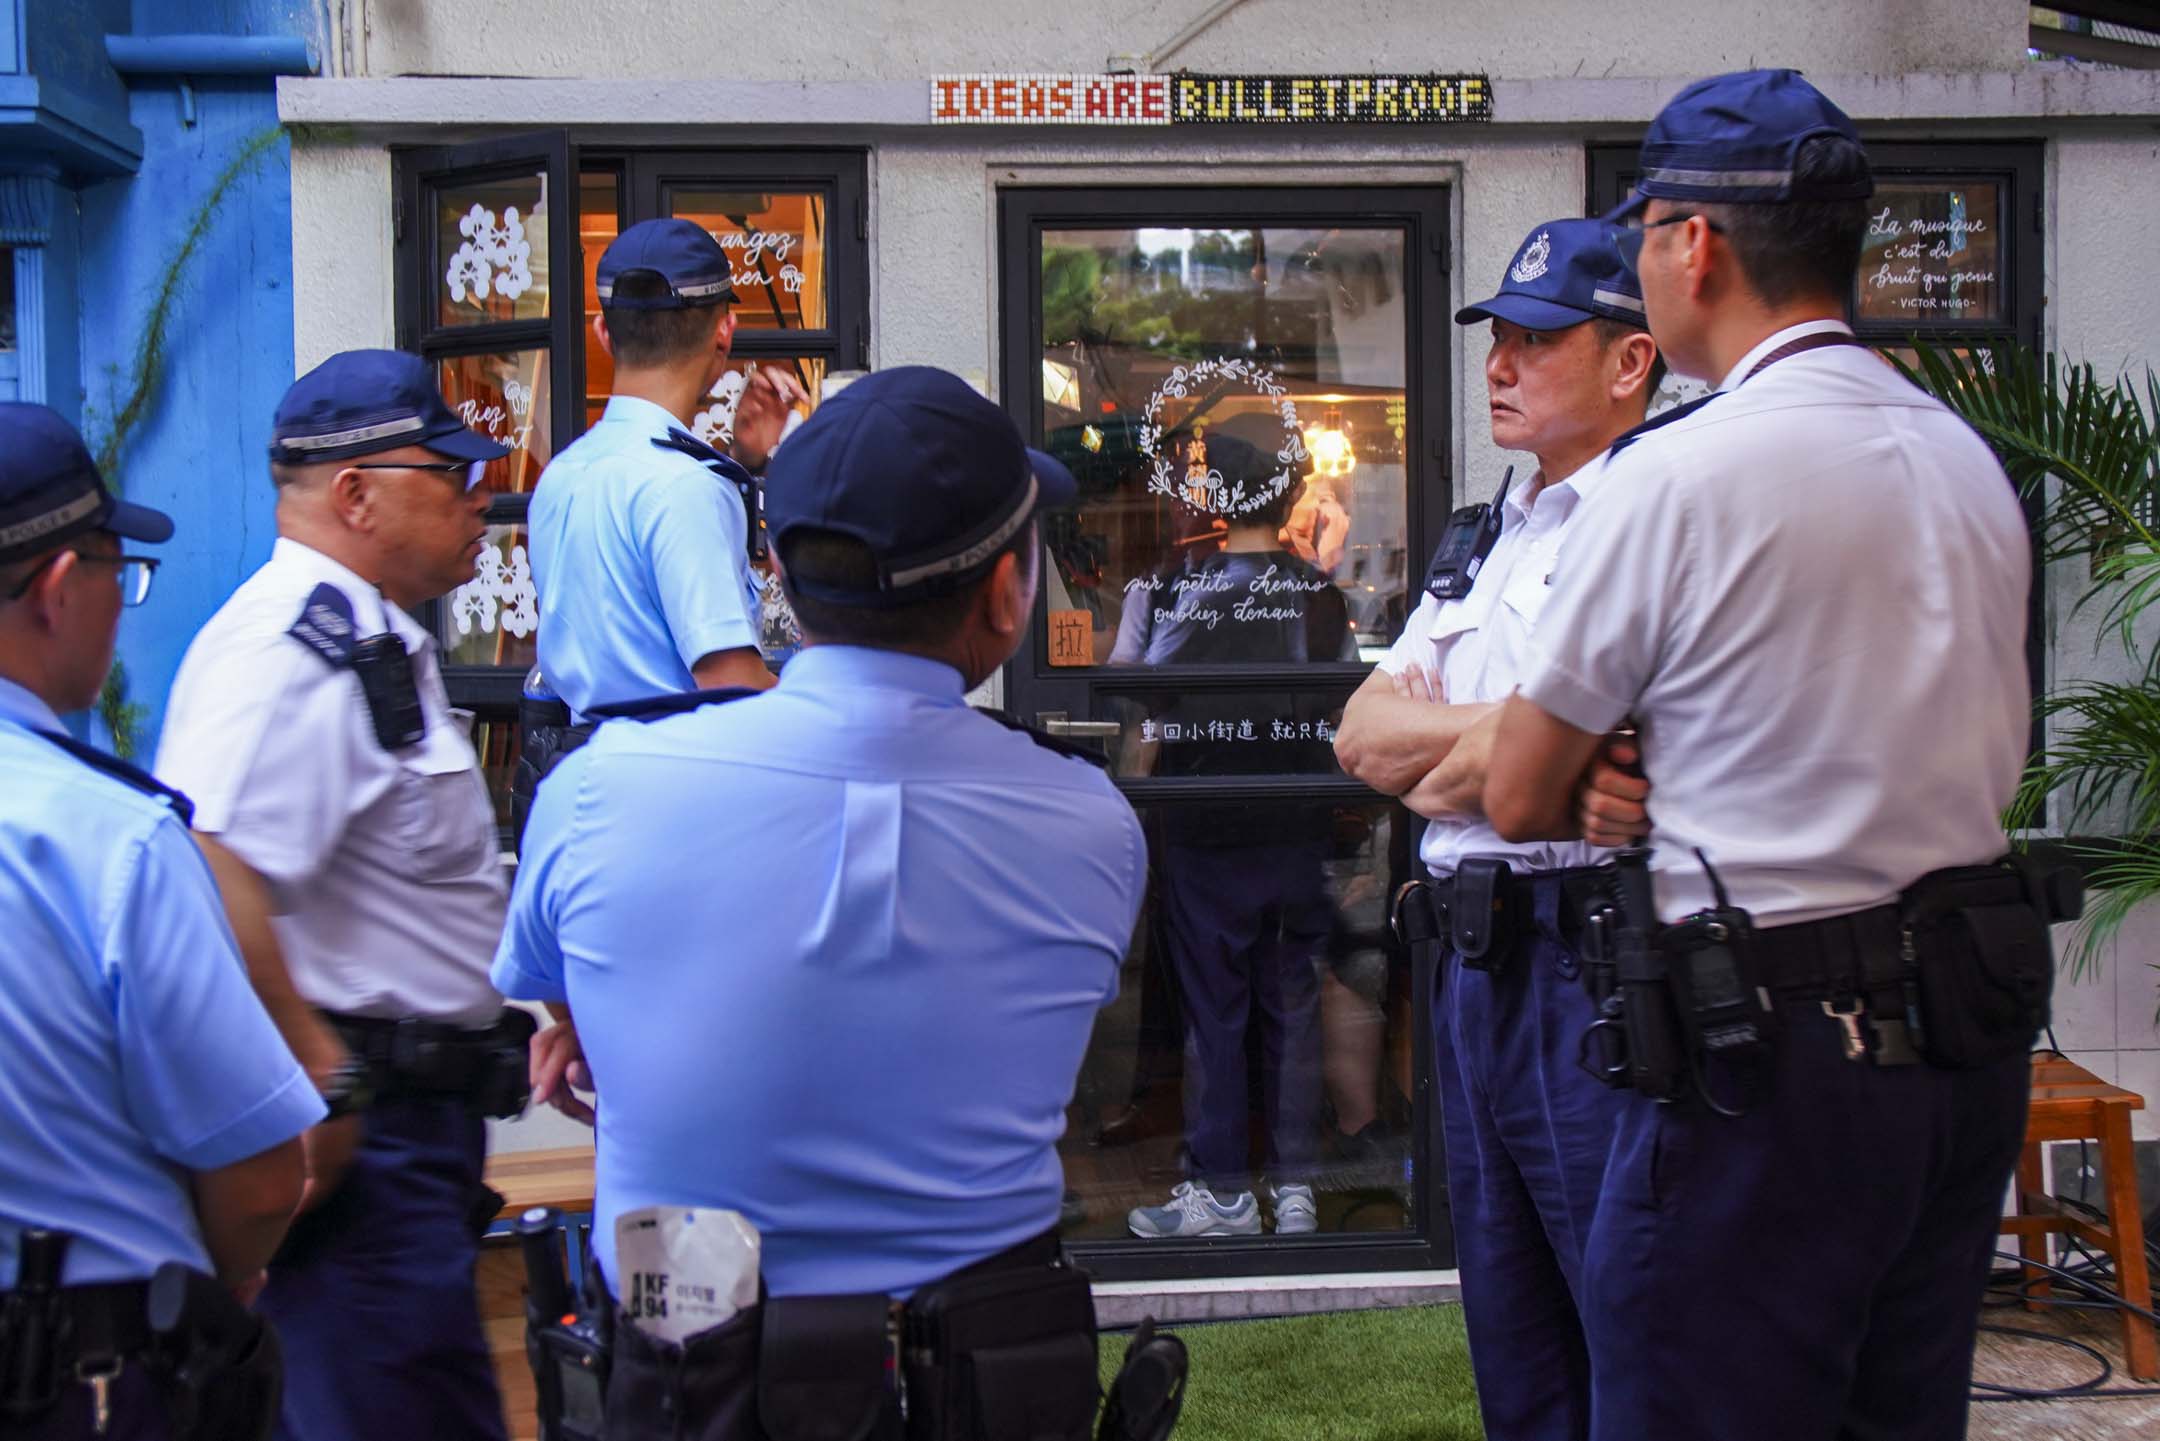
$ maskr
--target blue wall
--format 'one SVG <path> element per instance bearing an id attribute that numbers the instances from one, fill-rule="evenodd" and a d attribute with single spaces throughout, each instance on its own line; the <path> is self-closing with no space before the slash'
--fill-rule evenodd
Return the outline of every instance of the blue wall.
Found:
<path id="1" fill-rule="evenodd" d="M 49 259 L 54 273 L 71 276 L 69 301 L 48 310 L 49 403 L 80 421 L 93 450 L 100 448 L 134 384 L 145 326 L 168 269 L 220 177 L 251 141 L 277 129 L 273 78 L 194 80 L 119 76 L 104 58 L 107 33 L 318 37 L 315 0 L 0 0 L 20 5 L 30 74 L 123 117 L 140 134 L 140 161 L 125 175 L 84 165 L 59 175 Z M 151 754 L 166 692 L 189 639 L 241 580 L 267 557 L 274 532 L 265 454 L 271 411 L 293 375 L 289 148 L 281 137 L 230 186 L 186 267 L 168 320 L 166 350 L 151 402 L 108 479 L 134 498 L 171 512 L 177 525 L 149 604 L 125 615 L 118 646 L 133 701 L 148 709 L 137 758 Z M 52 172 L 51 156 L 0 136 L 0 174 Z"/>
<path id="2" fill-rule="evenodd" d="M 271 413 L 293 376 L 289 150 L 282 138 L 230 187 L 186 269 L 170 317 L 162 381 L 109 480 L 135 499 L 168 511 L 177 523 L 149 603 L 126 614 L 118 647 L 134 700 L 151 707 L 144 756 L 186 643 L 244 577 L 267 557 L 273 536 L 273 500 L 265 458 Z M 146 138 L 142 170 L 130 179 L 99 184 L 83 193 L 81 292 L 85 430 L 96 446 L 132 384 L 144 323 L 175 252 L 219 176 L 249 141 L 276 126 L 274 95 L 265 83 L 195 91 L 196 125 L 182 125 L 177 86 L 140 87 L 131 98 L 131 116 Z"/>

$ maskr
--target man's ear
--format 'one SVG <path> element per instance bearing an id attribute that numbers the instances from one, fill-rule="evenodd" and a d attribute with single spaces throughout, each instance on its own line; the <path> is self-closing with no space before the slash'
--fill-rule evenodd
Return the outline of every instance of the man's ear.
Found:
<path id="1" fill-rule="evenodd" d="M 348 528 L 365 531 L 372 528 L 374 521 L 374 496 L 370 473 L 349 465 L 336 471 L 325 481 L 324 494 L 331 509 Z"/>
<path id="2" fill-rule="evenodd" d="M 1024 563 L 1019 555 L 1009 551 L 997 560 L 983 590 L 986 622 L 994 633 L 1003 636 L 1019 634 L 1026 626 L 1033 600 L 1029 594 Z"/>
<path id="3" fill-rule="evenodd" d="M 717 354 L 724 360 L 731 352 L 732 338 L 736 330 L 737 318 L 732 308 L 724 304 L 716 308 L 721 312 L 715 328 L 714 347 Z"/>
<path id="4" fill-rule="evenodd" d="M 1716 268 L 1717 235 L 1705 217 L 1691 216 L 1682 226 L 1686 239 L 1686 249 L 1683 261 L 1690 299 L 1705 300 L 1712 275 Z"/>
<path id="5" fill-rule="evenodd" d="M 68 603 L 66 585 L 73 572 L 80 566 L 80 556 L 71 549 L 63 551 L 40 571 L 18 604 L 24 606 L 40 626 L 49 630 L 58 628 L 59 620 Z"/>
<path id="6" fill-rule="evenodd" d="M 605 311 L 595 313 L 591 323 L 591 328 L 594 336 L 601 348 L 612 360 L 616 356 L 611 334 L 606 322 Z"/>
<path id="7" fill-rule="evenodd" d="M 1612 383 L 1612 394 L 1615 399 L 1627 399 L 1647 387 L 1649 374 L 1657 354 L 1656 343 L 1647 332 L 1637 331 L 1626 336 L 1617 348 L 1617 361 Z"/>

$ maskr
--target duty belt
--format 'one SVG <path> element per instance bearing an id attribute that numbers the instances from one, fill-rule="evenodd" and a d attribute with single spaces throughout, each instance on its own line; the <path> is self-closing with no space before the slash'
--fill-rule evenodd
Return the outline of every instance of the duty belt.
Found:
<path id="1" fill-rule="evenodd" d="M 1417 918 L 1415 929 L 1431 928 L 1432 939 L 1454 951 L 1472 969 L 1500 970 L 1517 946 L 1535 928 L 1537 889 L 1558 884 L 1562 894 L 1556 917 L 1562 939 L 1572 943 L 1579 934 L 1583 915 L 1603 901 L 1611 869 L 1607 864 L 1516 873 L 1506 857 L 1470 856 L 1462 858 L 1452 874 L 1426 882 L 1411 882 L 1398 897 L 1397 914 L 1422 903 L 1431 907 L 1430 919 Z M 1417 937 L 1404 934 L 1405 943 L 1415 943 Z"/>
<path id="2" fill-rule="evenodd" d="M 50 1298 L 64 1324 L 66 1338 L 60 1359 L 69 1363 L 139 1357 L 150 1350 L 153 1339 L 147 1317 L 148 1282 L 134 1281 L 66 1286 L 53 1291 Z M 14 1292 L 0 1291 L 0 1309 Z"/>
<path id="3" fill-rule="evenodd" d="M 508 1007 L 494 1025 L 476 1030 L 414 1018 L 377 1018 L 325 1012 L 325 1018 L 355 1056 L 367 1066 L 377 1095 L 456 1096 L 474 1100 L 488 1116 L 514 1114 L 522 1108 L 526 1045 L 537 1027 L 528 1012 Z"/>

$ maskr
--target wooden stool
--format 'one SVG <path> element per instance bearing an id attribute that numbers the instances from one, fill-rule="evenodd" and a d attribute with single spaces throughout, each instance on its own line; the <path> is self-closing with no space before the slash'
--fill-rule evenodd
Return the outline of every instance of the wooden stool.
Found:
<path id="1" fill-rule="evenodd" d="M 497 1218 L 512 1221 L 530 1207 L 552 1207 L 572 1215 L 591 1213 L 594 1184 L 594 1150 L 589 1146 L 498 1153 L 487 1158 L 485 1181 L 505 1198 Z"/>
<path id="2" fill-rule="evenodd" d="M 2145 1105 L 2138 1094 L 2106 1083 L 2074 1063 L 2054 1053 L 2035 1053 L 2026 1141 L 2016 1174 L 2017 1212 L 2003 1221 L 2002 1233 L 2018 1235 L 2021 1254 L 2030 1261 L 2047 1262 L 2046 1234 L 2070 1234 L 2113 1258 L 2118 1291 L 2131 1304 L 2151 1310 L 2152 1302 L 2129 1114 Z M 2105 1208 L 2111 1221 L 2103 1226 L 2070 1211 L 2044 1192 L 2042 1143 L 2075 1140 L 2098 1142 L 2105 1173 Z M 2160 1353 L 2151 1321 L 2123 1312 L 2124 1349 L 2132 1375 L 2145 1382 L 2160 1379 Z M 2026 1309 L 2041 1310 L 2051 1290 L 2048 1272 L 2026 1267 Z"/>

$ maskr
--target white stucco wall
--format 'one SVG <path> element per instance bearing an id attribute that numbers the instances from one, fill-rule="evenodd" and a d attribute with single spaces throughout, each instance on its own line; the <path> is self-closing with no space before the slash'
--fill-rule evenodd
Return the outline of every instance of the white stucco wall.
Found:
<path id="1" fill-rule="evenodd" d="M 455 0 L 367 0 L 369 73 L 427 75 L 662 76 L 733 72 L 773 78 L 909 79 L 945 70 L 1096 71 L 1113 55 L 1153 52 L 1206 11 L 1210 0 L 906 0 L 810 0 L 787 7 L 734 1 L 686 5 L 676 0 L 525 0 L 514 6 Z M 1523 76 L 1704 74 L 1767 63 L 1843 72 L 2002 69 L 2023 58 L 2029 6 L 2022 0 L 1689 0 L 1654 6 L 1587 0 L 1514 0 L 1506 5 L 1450 0 L 1247 0 L 1174 56 L 1170 66 L 1217 72 L 1364 72 L 1431 68 Z"/>

